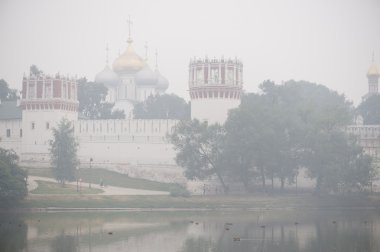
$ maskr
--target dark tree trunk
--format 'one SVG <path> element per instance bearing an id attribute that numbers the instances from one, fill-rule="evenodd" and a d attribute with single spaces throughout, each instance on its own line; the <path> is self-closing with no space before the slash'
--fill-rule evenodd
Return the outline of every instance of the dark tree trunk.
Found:
<path id="1" fill-rule="evenodd" d="M 281 189 L 284 190 L 285 182 L 285 178 L 281 178 Z"/>
<path id="2" fill-rule="evenodd" d="M 262 186 L 264 190 L 266 189 L 266 185 L 265 176 L 264 168 L 260 168 L 261 178 L 262 182 Z"/>
<path id="3" fill-rule="evenodd" d="M 218 172 L 216 172 L 216 174 L 222 186 L 224 194 L 228 194 L 228 187 L 225 183 L 220 173 Z"/>
<path id="4" fill-rule="evenodd" d="M 274 193 L 274 176 L 272 171 L 271 178 L 271 189 L 273 195 Z"/>
<path id="5" fill-rule="evenodd" d="M 316 184 L 316 188 L 315 190 L 317 195 L 320 196 L 321 194 L 323 179 L 323 177 L 322 176 L 318 176 L 317 179 Z"/>

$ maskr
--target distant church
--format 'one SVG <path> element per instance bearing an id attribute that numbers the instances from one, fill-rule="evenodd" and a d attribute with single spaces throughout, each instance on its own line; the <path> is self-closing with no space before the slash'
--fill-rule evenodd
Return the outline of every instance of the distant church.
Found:
<path id="1" fill-rule="evenodd" d="M 369 68 L 367 73 L 368 83 L 368 92 L 364 97 L 363 95 L 363 100 L 367 99 L 370 96 L 374 94 L 379 94 L 379 82 L 380 72 L 375 62 L 375 59 L 374 54 L 373 52 L 372 58 L 372 62 Z"/>
<path id="2" fill-rule="evenodd" d="M 355 120 L 355 124 L 346 126 L 346 131 L 348 133 L 356 136 L 358 140 L 358 144 L 363 147 L 364 151 L 372 157 L 378 163 L 380 160 L 380 125 L 363 125 L 363 118 L 359 115 Z M 380 72 L 375 62 L 375 58 L 373 53 L 372 57 L 372 61 L 366 75 L 368 80 L 368 93 L 362 97 L 363 101 L 369 97 L 373 95 L 379 94 L 379 82 Z"/>
<path id="3" fill-rule="evenodd" d="M 108 64 L 108 47 L 107 50 L 107 59 L 105 68 L 95 76 L 95 82 L 102 83 L 107 87 L 108 91 L 106 102 L 114 103 L 114 109 L 123 110 L 127 118 L 132 119 L 133 109 L 135 104 L 146 100 L 149 96 L 153 96 L 157 94 L 161 95 L 168 89 L 169 83 L 167 79 L 159 72 L 157 61 L 157 51 L 156 54 L 156 64 L 154 72 L 148 64 L 147 53 L 146 51 L 145 59 L 142 59 L 135 51 L 132 45 L 133 41 L 129 31 L 128 46 L 124 53 L 119 56 L 113 63 L 112 71 Z"/>

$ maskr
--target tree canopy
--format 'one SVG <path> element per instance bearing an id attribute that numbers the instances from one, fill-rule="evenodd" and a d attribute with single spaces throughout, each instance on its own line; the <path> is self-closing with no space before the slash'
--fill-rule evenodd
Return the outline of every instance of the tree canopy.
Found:
<path id="1" fill-rule="evenodd" d="M 186 169 L 185 176 L 190 179 L 205 179 L 216 175 L 225 191 L 228 190 L 224 181 L 224 166 L 222 160 L 224 134 L 224 130 L 221 126 L 217 125 L 208 126 L 206 122 L 202 123 L 197 120 L 193 120 L 191 121 L 181 121 L 175 128 L 174 132 L 170 137 L 176 151 L 177 149 L 176 161 L 178 164 Z"/>
<path id="2" fill-rule="evenodd" d="M 204 169 L 205 162 L 208 168 L 212 167 L 201 150 L 215 150 L 214 146 L 218 146 L 217 155 L 213 156 L 212 163 L 217 164 L 218 170 L 223 178 L 233 181 L 241 182 L 246 190 L 250 191 L 259 183 L 263 188 L 267 188 L 266 182 L 270 181 L 273 190 L 274 181 L 278 179 L 283 189 L 286 183 L 291 184 L 295 183 L 300 169 L 306 169 L 308 176 L 316 181 L 315 191 L 319 193 L 342 192 L 353 190 L 363 190 L 368 184 L 371 178 L 372 170 L 370 157 L 364 154 L 362 148 L 357 145 L 355 140 L 344 132 L 344 126 L 350 122 L 353 112 L 352 104 L 346 100 L 344 96 L 330 90 L 324 86 L 302 81 L 289 81 L 281 85 L 277 85 L 270 81 L 265 81 L 260 87 L 262 92 L 258 94 L 248 94 L 243 97 L 240 106 L 236 109 L 230 111 L 228 118 L 224 125 L 218 132 L 224 132 L 216 138 L 209 133 L 215 125 L 198 127 L 199 123 L 194 122 L 185 124 L 185 131 L 182 124 L 175 130 L 172 139 L 177 151 L 177 163 L 186 168 L 186 175 L 191 178 L 198 170 L 216 173 L 216 169 Z"/>
<path id="3" fill-rule="evenodd" d="M 4 79 L 0 79 L 0 100 L 3 101 L 12 101 L 17 100 L 17 90 L 15 89 L 11 89 L 8 84 Z"/>
<path id="4" fill-rule="evenodd" d="M 114 104 L 105 102 L 105 99 L 107 95 L 108 89 L 101 83 L 92 82 L 88 82 L 86 78 L 81 78 L 83 79 L 78 80 L 78 90 L 79 110 L 86 118 L 91 119 L 121 119 L 125 118 L 124 112 L 120 110 L 113 110 Z"/>
<path id="5" fill-rule="evenodd" d="M 165 94 L 161 95 L 150 96 L 143 102 L 136 104 L 134 108 L 134 118 L 139 119 L 171 119 L 186 120 L 190 119 L 190 104 L 188 103 L 182 98 L 174 94 Z"/>
<path id="6" fill-rule="evenodd" d="M 57 127 L 52 129 L 53 133 L 53 139 L 50 144 L 50 152 L 51 162 L 53 173 L 57 180 L 64 185 L 66 181 L 71 181 L 75 180 L 75 175 L 76 169 L 79 163 L 77 156 L 77 149 L 78 145 L 75 139 L 74 134 L 74 130 L 71 124 L 67 119 L 63 118 L 59 123 Z"/>
<path id="7" fill-rule="evenodd" d="M 17 163 L 19 159 L 17 155 L 14 151 L 0 148 L 0 201 L 6 204 L 10 204 L 19 200 L 23 199 L 27 194 L 27 184 L 26 186 L 27 173 L 19 167 Z"/>
<path id="8" fill-rule="evenodd" d="M 380 95 L 378 94 L 373 94 L 363 101 L 362 102 L 357 108 L 357 112 L 363 117 L 363 123 L 366 125 L 371 125 L 375 124 L 379 125 L 380 123 Z"/>
<path id="9" fill-rule="evenodd" d="M 38 76 L 44 73 L 43 72 L 43 71 L 39 69 L 36 65 L 31 65 L 30 68 L 30 73 L 34 75 Z"/>

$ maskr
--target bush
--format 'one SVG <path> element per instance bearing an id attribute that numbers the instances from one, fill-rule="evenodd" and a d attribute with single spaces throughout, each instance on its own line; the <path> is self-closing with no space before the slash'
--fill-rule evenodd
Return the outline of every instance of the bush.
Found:
<path id="1" fill-rule="evenodd" d="M 191 195 L 189 191 L 184 187 L 180 185 L 177 184 L 175 187 L 170 188 L 170 196 L 175 197 L 190 197 Z"/>
<path id="2" fill-rule="evenodd" d="M 27 173 L 23 170 L 17 165 L 18 157 L 14 151 L 7 150 L 0 148 L 0 201 L 5 205 L 11 205 L 12 202 L 18 201 L 24 198 L 27 194 L 27 187 L 26 183 Z"/>

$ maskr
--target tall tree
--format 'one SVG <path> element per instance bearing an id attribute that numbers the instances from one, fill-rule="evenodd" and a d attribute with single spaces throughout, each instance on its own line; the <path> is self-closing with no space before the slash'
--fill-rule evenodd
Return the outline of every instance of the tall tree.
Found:
<path id="1" fill-rule="evenodd" d="M 308 168 L 308 173 L 310 177 L 316 179 L 316 191 L 318 194 L 323 193 L 336 192 L 347 192 L 353 190 L 364 190 L 369 184 L 373 171 L 371 164 L 371 158 L 367 155 L 365 155 L 361 147 L 356 144 L 355 139 L 349 137 L 342 131 L 335 130 L 328 133 L 320 133 L 315 135 L 310 147 L 305 152 L 305 164 Z"/>
<path id="2" fill-rule="evenodd" d="M 4 79 L 0 79 L 0 100 L 3 101 L 12 101 L 17 99 L 17 90 L 15 89 L 10 89 L 8 84 Z"/>
<path id="3" fill-rule="evenodd" d="M 134 118 L 139 119 L 167 119 L 190 120 L 190 104 L 188 103 L 182 98 L 174 94 L 164 94 L 162 95 L 150 96 L 143 102 L 136 104 L 134 108 Z"/>
<path id="4" fill-rule="evenodd" d="M 50 150 L 51 162 L 53 173 L 58 181 L 63 185 L 65 184 L 65 181 L 71 181 L 75 180 L 75 172 L 77 167 L 79 163 L 77 156 L 77 143 L 74 136 L 74 130 L 71 124 L 68 120 L 64 118 L 60 122 L 57 127 L 52 129 L 53 131 L 53 139 L 50 144 Z"/>
<path id="5" fill-rule="evenodd" d="M 224 179 L 225 164 L 222 156 L 224 144 L 223 144 L 225 132 L 221 126 L 217 125 L 208 126 L 207 123 L 201 123 L 197 120 L 190 121 L 180 121 L 175 128 L 173 133 L 170 137 L 176 151 L 177 151 L 176 158 L 177 164 L 185 168 L 185 176 L 190 179 L 203 179 L 216 176 L 221 184 L 226 193 L 228 189 Z"/>
<path id="6" fill-rule="evenodd" d="M 44 73 L 43 72 L 43 71 L 39 69 L 36 65 L 31 65 L 30 68 L 30 73 L 34 75 L 38 76 Z"/>
<path id="7" fill-rule="evenodd" d="M 370 96 L 366 99 L 357 107 L 357 111 L 363 118 L 363 123 L 367 125 L 378 124 L 376 125 L 380 124 L 380 96 L 379 94 L 375 94 Z"/>
<path id="8" fill-rule="evenodd" d="M 301 81 L 302 82 L 289 81 L 280 86 L 270 81 L 265 81 L 261 86 L 262 91 L 261 95 L 251 94 L 243 97 L 240 107 L 230 112 L 226 125 L 226 155 L 232 156 L 228 159 L 236 168 L 231 176 L 238 176 L 246 187 L 255 182 L 259 178 L 264 188 L 268 178 L 272 183 L 272 189 L 274 179 L 279 179 L 283 188 L 286 181 L 293 183 L 301 165 L 309 170 L 309 175 L 317 180 L 317 191 L 322 186 L 332 168 L 332 164 L 337 164 L 335 159 L 324 166 L 313 161 L 324 161 L 329 160 L 330 154 L 337 150 L 336 142 L 327 141 L 334 136 L 335 132 L 342 132 L 342 128 L 349 122 L 351 115 L 351 104 L 343 97 L 323 86 Z M 314 156 L 308 155 L 312 152 Z"/>
<path id="9" fill-rule="evenodd" d="M 121 119 L 125 118 L 124 112 L 120 110 L 113 110 L 114 104 L 105 102 L 105 99 L 107 95 L 108 89 L 101 83 L 92 82 L 88 82 L 86 78 L 83 78 L 78 81 L 78 89 L 79 110 L 86 118 L 93 119 Z"/>
<path id="10" fill-rule="evenodd" d="M 13 151 L 0 148 L 0 201 L 6 205 L 7 205 L 22 199 L 27 195 L 27 184 L 26 186 L 27 173 L 19 167 L 17 163 L 19 158 L 18 158 L 17 154 Z"/>

